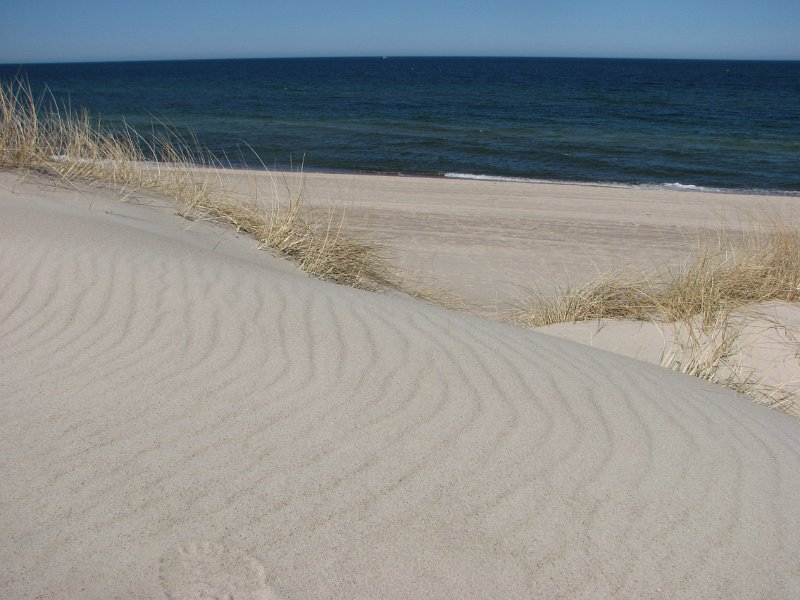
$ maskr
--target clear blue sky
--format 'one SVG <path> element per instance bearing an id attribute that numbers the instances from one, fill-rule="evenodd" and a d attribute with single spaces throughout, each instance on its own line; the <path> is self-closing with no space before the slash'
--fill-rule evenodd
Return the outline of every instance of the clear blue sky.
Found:
<path id="1" fill-rule="evenodd" d="M 4 0 L 0 25 L 0 63 L 191 58 L 410 55 L 561 56 L 771 59 L 800 59 L 800 0 L 428 0 L 383 1 L 379 0 L 193 0 L 130 0 L 123 2 L 100 0 Z"/>

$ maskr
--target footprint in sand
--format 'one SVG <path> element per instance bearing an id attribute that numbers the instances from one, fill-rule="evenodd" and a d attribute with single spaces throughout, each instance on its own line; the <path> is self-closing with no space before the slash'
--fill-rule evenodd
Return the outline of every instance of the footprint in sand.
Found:
<path id="1" fill-rule="evenodd" d="M 160 579 L 169 600 L 278 600 L 283 598 L 274 587 L 267 585 L 264 568 L 261 564 L 238 549 L 211 543 L 199 543 L 182 545 L 165 553 L 160 560 Z"/>

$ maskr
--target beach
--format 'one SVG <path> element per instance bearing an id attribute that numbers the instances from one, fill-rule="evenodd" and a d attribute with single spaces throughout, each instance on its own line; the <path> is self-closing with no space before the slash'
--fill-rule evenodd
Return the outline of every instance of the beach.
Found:
<path id="1" fill-rule="evenodd" d="M 226 172 L 227 184 L 243 193 L 255 187 L 279 201 L 300 188 L 316 210 L 344 217 L 347 228 L 384 245 L 387 256 L 411 279 L 451 291 L 471 310 L 449 310 L 397 292 L 358 290 L 310 277 L 236 229 L 203 218 L 183 219 L 172 201 L 157 194 L 85 184 L 5 169 L 0 176 L 0 528 L 7 542 L 0 547 L 0 594 L 7 597 L 80 598 L 698 598 L 795 598 L 800 592 L 800 468 L 800 421 L 712 383 L 584 343 L 501 322 L 496 318 L 531 287 L 547 291 L 584 282 L 600 271 L 624 264 L 652 267 L 680 259 L 698 243 L 722 230 L 745 231 L 763 218 L 798 219 L 797 197 L 706 193 L 612 187 L 339 174 Z"/>
<path id="2" fill-rule="evenodd" d="M 427 177 L 278 172 L 267 174 L 240 170 L 227 184 L 244 194 L 257 188 L 266 200 L 276 197 L 283 201 L 302 192 L 306 201 L 322 212 L 331 209 L 344 215 L 348 228 L 385 245 L 388 257 L 410 275 L 433 287 L 442 287 L 452 292 L 481 314 L 490 315 L 511 308 L 533 290 L 550 295 L 555 289 L 579 285 L 608 270 L 626 265 L 647 269 L 682 260 L 702 242 L 726 232 L 732 236 L 774 219 L 796 223 L 800 215 L 796 196 L 698 192 L 613 186 L 468 180 Z"/>

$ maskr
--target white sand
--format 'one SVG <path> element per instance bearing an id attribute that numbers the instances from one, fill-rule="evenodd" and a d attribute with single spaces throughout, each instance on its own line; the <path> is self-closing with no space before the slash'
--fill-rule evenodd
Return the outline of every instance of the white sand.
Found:
<path id="1" fill-rule="evenodd" d="M 800 590 L 800 423 L 705 382 L 571 342 L 431 307 L 405 298 L 371 294 L 312 280 L 220 228 L 182 221 L 167 207 L 116 203 L 100 194 L 49 188 L 0 175 L 0 507 L 0 597 L 192 598 L 228 595 L 234 598 L 532 598 L 797 598 Z"/>
<path id="2" fill-rule="evenodd" d="M 344 206 L 348 225 L 386 244 L 393 261 L 431 285 L 444 287 L 463 298 L 480 313 L 490 314 L 510 308 L 533 288 L 547 295 L 560 286 L 578 285 L 601 272 L 623 265 L 654 267 L 685 256 L 696 247 L 698 240 L 716 236 L 721 227 L 734 234 L 772 216 L 800 223 L 800 198 L 591 186 L 459 180 L 454 179 L 307 173 L 273 175 L 274 185 L 267 176 L 248 174 L 246 178 L 257 183 L 262 196 L 285 195 L 287 186 L 295 192 L 303 185 L 307 199 L 318 206 Z"/>

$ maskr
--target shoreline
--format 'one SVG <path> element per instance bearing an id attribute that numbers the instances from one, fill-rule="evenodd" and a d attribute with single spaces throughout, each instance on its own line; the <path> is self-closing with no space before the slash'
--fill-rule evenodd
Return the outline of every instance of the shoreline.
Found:
<path id="1" fill-rule="evenodd" d="M 266 171 L 271 173 L 292 174 L 350 175 L 354 176 L 435 179 L 446 179 L 511 183 L 627 189 L 656 190 L 683 192 L 696 192 L 712 194 L 723 194 L 766 197 L 775 196 L 800 198 L 800 190 L 749 188 L 725 188 L 675 182 L 649 182 L 631 183 L 612 181 L 565 180 L 490 174 L 450 172 L 424 172 L 374 171 L 328 168 L 309 168 L 304 166 L 298 170 L 289 168 L 285 165 L 273 167 L 262 165 L 235 164 L 210 166 L 199 164 L 198 168 L 217 168 L 227 171 Z"/>

